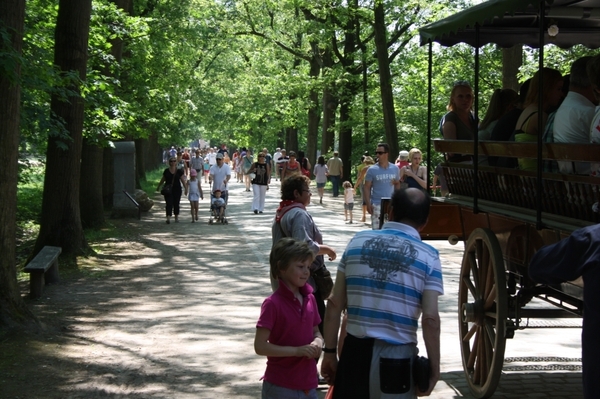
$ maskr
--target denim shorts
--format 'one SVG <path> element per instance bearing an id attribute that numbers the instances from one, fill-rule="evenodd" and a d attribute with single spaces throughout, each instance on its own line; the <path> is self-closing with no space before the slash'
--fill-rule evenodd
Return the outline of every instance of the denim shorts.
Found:
<path id="1" fill-rule="evenodd" d="M 317 188 L 321 188 L 325 187 L 326 183 L 321 183 L 317 182 L 316 185 Z"/>
<path id="2" fill-rule="evenodd" d="M 290 389 L 281 387 L 268 382 L 269 381 L 263 381 L 262 390 L 262 399 L 318 399 L 316 388 L 307 391 Z"/>

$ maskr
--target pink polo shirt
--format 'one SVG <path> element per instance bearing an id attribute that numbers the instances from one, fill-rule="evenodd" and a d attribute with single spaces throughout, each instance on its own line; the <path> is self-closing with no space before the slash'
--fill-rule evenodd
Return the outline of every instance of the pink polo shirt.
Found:
<path id="1" fill-rule="evenodd" d="M 316 302 L 312 292 L 312 287 L 308 284 L 300 288 L 300 292 L 304 298 L 302 306 L 287 286 L 280 280 L 278 289 L 262 303 L 261 313 L 256 326 L 270 330 L 269 342 L 276 345 L 285 346 L 301 346 L 309 344 L 314 340 L 313 328 L 319 324 L 321 320 L 318 311 Z M 305 357 L 267 357 L 267 366 L 263 379 L 277 386 L 297 390 L 310 390 L 318 387 L 318 379 L 316 361 Z"/>

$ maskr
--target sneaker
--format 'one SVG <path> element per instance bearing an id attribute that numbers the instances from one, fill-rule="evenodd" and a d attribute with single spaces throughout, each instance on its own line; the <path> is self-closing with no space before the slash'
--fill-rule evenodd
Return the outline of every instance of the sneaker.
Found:
<path id="1" fill-rule="evenodd" d="M 260 214 L 261 214 L 264 212 L 262 211 L 257 212 Z"/>
<path id="2" fill-rule="evenodd" d="M 170 224 L 170 220 L 168 218 L 166 221 L 166 224 Z"/>
<path id="3" fill-rule="evenodd" d="M 253 211 L 255 215 L 256 214 L 259 212 L 256 210 Z"/>
<path id="4" fill-rule="evenodd" d="M 322 204 L 322 196 L 319 201 L 319 204 Z"/>
<path id="5" fill-rule="evenodd" d="M 351 219 L 348 223 L 347 221 L 347 224 L 353 224 L 353 222 Z"/>

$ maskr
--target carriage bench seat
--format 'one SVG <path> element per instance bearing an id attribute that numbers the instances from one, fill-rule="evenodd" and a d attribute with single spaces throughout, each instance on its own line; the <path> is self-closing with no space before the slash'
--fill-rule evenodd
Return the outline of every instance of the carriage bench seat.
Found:
<path id="1" fill-rule="evenodd" d="M 45 246 L 24 269 L 25 272 L 30 273 L 30 297 L 35 299 L 41 297 L 45 284 L 55 283 L 59 281 L 59 273 L 58 258 L 62 251 L 61 247 Z"/>

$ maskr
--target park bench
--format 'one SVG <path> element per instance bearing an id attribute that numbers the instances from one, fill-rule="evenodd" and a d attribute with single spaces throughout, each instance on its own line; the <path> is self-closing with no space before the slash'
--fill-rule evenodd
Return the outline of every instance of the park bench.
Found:
<path id="1" fill-rule="evenodd" d="M 30 273 L 30 297 L 35 299 L 41 297 L 44 287 L 46 283 L 55 283 L 59 281 L 59 275 L 58 258 L 62 251 L 60 247 L 49 246 L 45 246 L 27 265 L 24 270 L 25 272 Z"/>
<path id="2" fill-rule="evenodd" d="M 541 212 L 594 223 L 600 223 L 600 214 L 596 211 L 600 197 L 600 179 L 596 177 L 544 172 L 542 176 L 542 195 Z M 536 210 L 538 205 L 537 198 L 537 173 L 517 169 L 478 165 L 477 175 L 478 179 L 477 195 L 479 199 L 491 201 L 526 209 Z M 542 148 L 542 160 L 599 162 L 600 144 L 569 144 L 543 143 Z M 474 181 L 475 169 L 473 164 L 445 162 L 442 167 L 451 196 L 475 197 Z M 538 154 L 537 143 L 528 143 L 481 141 L 478 147 L 478 156 L 487 156 L 537 159 Z M 436 151 L 444 153 L 474 154 L 474 142 L 453 140 L 434 140 L 434 147 Z"/>

